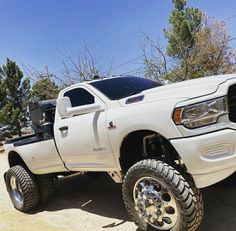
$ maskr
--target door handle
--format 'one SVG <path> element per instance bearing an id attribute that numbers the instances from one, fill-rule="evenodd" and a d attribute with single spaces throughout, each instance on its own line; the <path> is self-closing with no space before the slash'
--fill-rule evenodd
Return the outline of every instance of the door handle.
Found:
<path id="1" fill-rule="evenodd" d="M 68 130 L 68 126 L 63 126 L 59 128 L 60 131 L 64 131 Z"/>

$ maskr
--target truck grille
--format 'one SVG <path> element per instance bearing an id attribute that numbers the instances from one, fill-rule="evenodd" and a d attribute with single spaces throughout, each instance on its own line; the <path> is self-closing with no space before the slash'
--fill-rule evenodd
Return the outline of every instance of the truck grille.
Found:
<path id="1" fill-rule="evenodd" d="M 235 85 L 231 85 L 229 88 L 228 92 L 228 96 L 229 112 L 229 120 L 233 122 L 236 122 L 236 83 Z"/>

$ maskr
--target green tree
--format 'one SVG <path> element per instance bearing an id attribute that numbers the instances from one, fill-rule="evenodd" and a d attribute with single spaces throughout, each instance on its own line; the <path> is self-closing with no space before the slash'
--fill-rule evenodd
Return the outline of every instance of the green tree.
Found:
<path id="1" fill-rule="evenodd" d="M 200 29 L 203 21 L 204 15 L 200 9 L 186 6 L 186 0 L 172 0 L 174 7 L 169 18 L 170 25 L 170 29 L 164 29 L 164 34 L 168 41 L 167 51 L 167 55 L 172 58 L 176 59 L 176 61 L 179 64 L 177 68 L 175 68 L 174 72 L 169 74 L 168 78 L 173 78 L 173 74 L 181 76 L 182 80 L 192 78 L 194 78 L 196 74 L 196 69 L 194 65 L 190 65 L 190 61 L 192 61 L 192 55 L 193 51 L 196 41 L 196 36 Z"/>
<path id="2" fill-rule="evenodd" d="M 55 83 L 50 77 L 45 77 L 41 75 L 37 81 L 33 86 L 32 89 L 32 95 L 40 100 L 46 100 L 58 98 L 57 97 L 60 89 L 59 88 Z"/>
<path id="3" fill-rule="evenodd" d="M 194 46 L 196 33 L 200 30 L 203 18 L 203 14 L 201 10 L 197 8 L 190 7 L 186 7 L 186 0 L 172 0 L 174 7 L 169 18 L 169 22 L 171 26 L 169 29 L 164 29 L 164 36 L 168 39 L 167 54 L 174 57 L 181 59 L 183 58 L 184 53 L 190 53 L 192 47 Z"/>
<path id="4" fill-rule="evenodd" d="M 11 133 L 14 135 L 17 134 L 21 137 L 21 128 L 28 126 L 28 116 L 27 109 L 28 103 L 30 96 L 30 82 L 28 78 L 23 79 L 23 74 L 19 67 L 16 64 L 16 63 L 8 59 L 6 63 L 0 70 L 0 95 L 2 96 L 1 101 L 0 120 L 2 125 L 6 125 L 10 126 Z"/>
<path id="5" fill-rule="evenodd" d="M 167 80 L 174 82 L 201 77 L 235 72 L 235 68 L 236 58 L 234 49 L 229 45 L 230 35 L 226 23 L 209 17 L 204 13 L 200 9 L 186 6 L 186 0 L 172 0 L 174 6 L 169 19 L 170 25 L 170 29 L 164 29 L 164 34 L 168 42 L 166 49 L 161 48 L 160 45 L 152 40 L 145 34 L 145 42 L 143 47 L 142 45 L 145 74 L 148 77 Z"/>

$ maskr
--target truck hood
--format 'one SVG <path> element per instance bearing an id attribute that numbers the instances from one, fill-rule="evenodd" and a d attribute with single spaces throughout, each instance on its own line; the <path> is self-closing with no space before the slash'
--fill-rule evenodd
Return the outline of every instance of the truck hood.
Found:
<path id="1" fill-rule="evenodd" d="M 168 99 L 173 99 L 173 98 L 177 99 L 182 98 L 187 99 L 191 99 L 203 96 L 212 94 L 216 92 L 220 84 L 224 83 L 229 80 L 235 78 L 236 78 L 236 74 L 231 74 L 227 75 L 224 75 L 214 76 L 185 81 L 162 86 L 159 87 L 146 90 L 140 93 L 120 100 L 119 101 L 122 106 L 132 105 L 133 104 L 137 104 L 138 102 L 133 103 L 129 104 L 126 103 L 128 99 L 140 96 L 144 96 L 143 100 L 139 102 L 141 103 L 148 102 L 159 100 Z"/>

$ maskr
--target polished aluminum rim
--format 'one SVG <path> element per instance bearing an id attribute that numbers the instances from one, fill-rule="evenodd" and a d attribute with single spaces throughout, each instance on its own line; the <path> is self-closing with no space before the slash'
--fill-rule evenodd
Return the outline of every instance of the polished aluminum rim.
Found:
<path id="1" fill-rule="evenodd" d="M 138 180 L 135 184 L 133 191 L 133 196 L 135 204 L 135 209 L 140 217 L 147 223 L 156 228 L 160 230 L 167 230 L 172 228 L 176 224 L 178 216 L 177 204 L 171 192 L 166 188 L 165 184 L 154 178 L 150 177 L 143 177 Z"/>
<path id="2" fill-rule="evenodd" d="M 11 192 L 12 198 L 14 201 L 15 206 L 18 207 L 18 208 L 23 206 L 23 195 L 20 185 L 19 185 L 15 176 L 11 176 L 10 181 Z"/>

